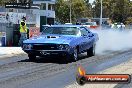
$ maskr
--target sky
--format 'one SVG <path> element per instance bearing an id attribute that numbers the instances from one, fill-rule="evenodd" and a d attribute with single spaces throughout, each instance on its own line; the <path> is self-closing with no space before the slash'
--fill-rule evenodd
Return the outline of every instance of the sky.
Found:
<path id="1" fill-rule="evenodd" d="M 95 0 L 89 0 L 90 4 L 91 3 Z"/>

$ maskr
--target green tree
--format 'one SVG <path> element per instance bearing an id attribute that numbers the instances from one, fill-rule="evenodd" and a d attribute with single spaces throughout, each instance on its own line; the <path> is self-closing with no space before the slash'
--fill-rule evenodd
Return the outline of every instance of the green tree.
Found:
<path id="1" fill-rule="evenodd" d="M 83 0 L 73 0 L 69 1 L 63 0 L 57 0 L 56 2 L 55 9 L 56 15 L 56 19 L 57 19 L 62 23 L 70 22 L 69 21 L 70 16 L 69 18 L 70 14 L 70 5 L 71 3 L 71 8 L 72 18 L 72 22 L 75 23 L 78 18 L 88 17 L 91 16 L 90 13 L 88 6 L 87 8 L 87 3 Z"/>
<path id="2" fill-rule="evenodd" d="M 69 21 L 69 7 L 67 4 L 66 5 L 64 0 L 57 0 L 55 5 L 56 19 L 60 21 L 62 23 L 70 22 Z"/>
<path id="3" fill-rule="evenodd" d="M 113 21 L 118 22 L 125 22 L 125 21 L 129 15 L 130 8 L 129 7 L 129 1 L 127 0 L 113 0 L 112 2 L 111 0 L 111 4 L 113 1 L 113 5 L 111 6 L 114 6 L 110 8 L 112 8 L 111 13 L 109 17 L 112 18 Z"/>
<path id="4" fill-rule="evenodd" d="M 103 0 L 103 12 L 102 17 L 105 18 L 109 17 L 110 11 L 110 0 Z M 94 5 L 93 9 L 95 13 L 95 17 L 98 18 L 100 17 L 100 13 L 101 5 L 100 0 L 95 0 L 97 1 L 94 1 L 92 5 Z"/>
<path id="5" fill-rule="evenodd" d="M 72 9 L 74 13 L 73 14 L 73 15 L 75 19 L 81 18 L 90 17 L 91 15 L 89 8 L 87 6 L 86 2 L 83 0 L 73 0 Z"/>
<path id="6" fill-rule="evenodd" d="M 108 17 L 112 19 L 113 22 L 126 22 L 124 21 L 128 18 L 126 17 L 130 17 L 132 13 L 131 8 L 132 7 L 131 2 L 128 1 L 130 0 L 103 0 L 103 17 L 106 18 Z M 97 1 L 94 1 L 93 5 L 95 5 L 94 9 L 93 9 L 95 12 L 95 17 L 100 17 L 100 0 L 95 0 Z"/>
<path id="7" fill-rule="evenodd" d="M 11 2 L 17 2 L 17 0 L 0 0 L 0 6 L 4 6 L 6 4 L 4 3 Z"/>

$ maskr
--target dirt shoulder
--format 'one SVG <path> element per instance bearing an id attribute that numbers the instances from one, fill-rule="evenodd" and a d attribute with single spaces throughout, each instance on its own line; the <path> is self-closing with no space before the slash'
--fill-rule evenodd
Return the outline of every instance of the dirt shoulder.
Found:
<path id="1" fill-rule="evenodd" d="M 2 58 L 6 58 L 15 56 L 27 54 L 20 48 L 22 47 L 0 47 L 0 60 Z"/>

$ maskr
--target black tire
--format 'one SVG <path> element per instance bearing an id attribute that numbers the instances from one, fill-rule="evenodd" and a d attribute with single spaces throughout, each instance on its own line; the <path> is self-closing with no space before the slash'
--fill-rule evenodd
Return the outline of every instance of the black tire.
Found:
<path id="1" fill-rule="evenodd" d="M 30 54 L 28 54 L 29 60 L 31 61 L 35 61 L 36 59 L 36 55 Z"/>
<path id="2" fill-rule="evenodd" d="M 88 57 L 96 55 L 95 54 L 95 43 L 92 47 L 87 50 L 87 55 Z"/>
<path id="3" fill-rule="evenodd" d="M 78 59 L 78 49 L 76 48 L 74 48 L 74 51 L 72 55 L 71 56 L 72 61 L 77 61 Z"/>

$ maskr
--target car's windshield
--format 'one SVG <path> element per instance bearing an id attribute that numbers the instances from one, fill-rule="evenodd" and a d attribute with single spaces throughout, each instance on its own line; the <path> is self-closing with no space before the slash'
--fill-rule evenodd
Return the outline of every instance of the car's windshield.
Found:
<path id="1" fill-rule="evenodd" d="M 50 27 L 46 28 L 45 30 L 43 30 L 42 34 L 53 34 L 66 35 L 77 35 L 79 31 L 80 30 L 76 27 Z"/>

